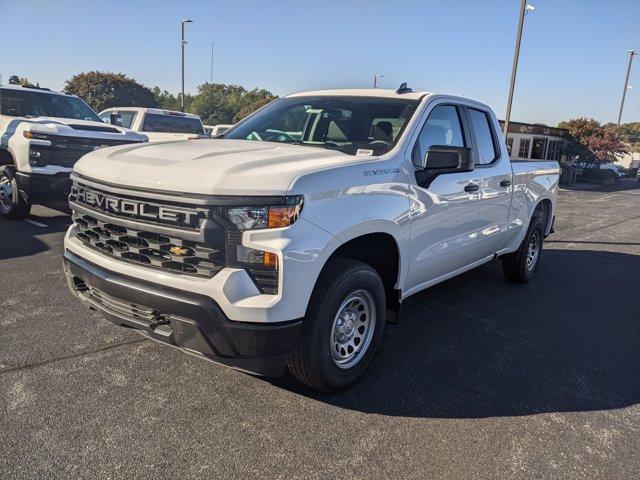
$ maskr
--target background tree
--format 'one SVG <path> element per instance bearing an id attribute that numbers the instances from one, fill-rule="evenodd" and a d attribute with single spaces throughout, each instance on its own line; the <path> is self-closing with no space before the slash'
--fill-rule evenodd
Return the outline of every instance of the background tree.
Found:
<path id="1" fill-rule="evenodd" d="M 8 83 L 11 85 L 19 85 L 25 87 L 32 87 L 36 86 L 34 85 L 26 78 L 17 76 L 18 75 L 13 75 L 9 77 Z"/>
<path id="2" fill-rule="evenodd" d="M 585 166 L 593 167 L 597 167 L 601 164 L 615 161 L 617 155 L 622 155 L 628 152 L 619 133 L 614 129 L 603 126 L 596 120 L 587 118 L 579 118 L 559 123 L 559 127 L 567 129 L 569 134 L 569 142 L 565 151 L 570 159 L 577 157 L 577 162 Z"/>
<path id="3" fill-rule="evenodd" d="M 276 98 L 271 92 L 263 89 L 255 89 L 248 91 L 243 86 L 206 83 L 199 86 L 197 93 L 187 111 L 198 114 L 206 125 L 214 125 L 222 123 L 233 123 L 242 118 L 261 106 Z"/>
<path id="4" fill-rule="evenodd" d="M 162 90 L 156 86 L 152 91 L 156 102 L 159 108 L 170 110 L 179 111 L 181 110 L 180 94 L 174 95 L 166 90 Z M 185 96 L 185 110 L 188 111 L 195 96 L 187 93 Z"/>
<path id="5" fill-rule="evenodd" d="M 150 89 L 121 73 L 115 73 L 94 71 L 77 74 L 67 81 L 64 91 L 78 96 L 87 102 L 92 108 L 98 112 L 106 108 L 124 106 L 153 107 L 157 106 L 154 94 Z"/>
<path id="6" fill-rule="evenodd" d="M 275 98 L 268 97 L 264 97 L 256 100 L 243 106 L 240 110 L 235 113 L 232 123 L 236 123 L 243 119 L 260 108 L 266 105 L 271 102 Z"/>

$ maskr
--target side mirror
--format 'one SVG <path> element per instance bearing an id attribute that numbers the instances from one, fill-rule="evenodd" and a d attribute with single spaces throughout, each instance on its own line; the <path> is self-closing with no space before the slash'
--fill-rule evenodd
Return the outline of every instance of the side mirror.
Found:
<path id="1" fill-rule="evenodd" d="M 123 125 L 122 117 L 117 113 L 111 113 L 109 119 L 110 119 L 109 124 L 114 125 L 122 127 Z"/>
<path id="2" fill-rule="evenodd" d="M 425 166 L 424 171 L 428 174 L 440 174 L 471 171 L 475 168 L 470 148 L 450 146 L 435 145 L 430 147 L 425 156 Z"/>
<path id="3" fill-rule="evenodd" d="M 470 148 L 462 147 L 435 145 L 430 147 L 425 156 L 425 168 L 416 171 L 415 173 L 417 184 L 424 188 L 428 188 L 435 178 L 442 174 L 473 171 L 474 164 Z"/>

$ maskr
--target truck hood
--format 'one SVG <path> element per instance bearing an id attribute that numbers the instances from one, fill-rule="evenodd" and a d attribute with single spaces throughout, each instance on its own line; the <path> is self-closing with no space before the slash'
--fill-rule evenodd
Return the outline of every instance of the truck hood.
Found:
<path id="1" fill-rule="evenodd" d="M 303 174 L 335 166 L 373 159 L 369 157 L 357 157 L 321 148 L 242 140 L 204 139 L 174 142 L 166 142 L 105 148 L 85 155 L 75 166 L 74 170 L 81 175 L 100 181 L 130 187 L 199 194 L 220 195 L 286 195 L 293 179 Z"/>
<path id="2" fill-rule="evenodd" d="M 196 139 L 204 137 L 197 134 L 189 133 L 179 133 L 157 132 L 143 132 L 148 137 L 150 142 L 183 140 Z"/>
<path id="3" fill-rule="evenodd" d="M 51 117 L 19 117 L 21 129 L 26 130 L 44 133 L 76 137 L 101 138 L 108 139 L 116 139 L 138 141 L 146 140 L 147 137 L 132 130 L 106 124 L 101 122 Z"/>

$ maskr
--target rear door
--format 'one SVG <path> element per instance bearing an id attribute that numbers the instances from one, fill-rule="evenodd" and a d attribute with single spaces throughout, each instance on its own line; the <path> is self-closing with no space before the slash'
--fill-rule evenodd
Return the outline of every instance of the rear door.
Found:
<path id="1" fill-rule="evenodd" d="M 499 140 L 499 125 L 492 113 L 481 108 L 468 106 L 464 108 L 473 139 L 475 153 L 476 171 L 481 177 L 478 204 L 478 247 L 487 254 L 493 254 L 504 248 L 507 241 L 507 224 L 512 195 L 512 171 L 509 157 L 505 146 Z"/>

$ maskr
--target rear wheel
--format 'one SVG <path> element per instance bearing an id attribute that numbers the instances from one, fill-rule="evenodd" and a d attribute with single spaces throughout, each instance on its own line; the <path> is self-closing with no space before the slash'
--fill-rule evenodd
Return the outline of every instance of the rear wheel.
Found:
<path id="1" fill-rule="evenodd" d="M 382 337 L 384 329 L 386 305 L 384 286 L 377 272 L 367 264 L 349 259 L 337 258 L 327 265 L 320 277 L 314 290 L 298 344 L 288 359 L 289 370 L 301 382 L 315 389 L 327 392 L 339 390 L 352 384 L 362 375 L 373 357 Z"/>
<path id="2" fill-rule="evenodd" d="M 544 230 L 543 222 L 541 216 L 537 215 L 532 218 L 528 231 L 519 248 L 516 252 L 501 257 L 504 275 L 511 281 L 517 283 L 526 283 L 532 279 L 538 268 L 541 259 Z"/>
<path id="3" fill-rule="evenodd" d="M 17 183 L 15 177 L 14 169 L 9 166 L 0 167 L 0 214 L 3 218 L 13 220 L 22 220 L 28 216 L 32 205 L 23 199 L 19 192 Z"/>

